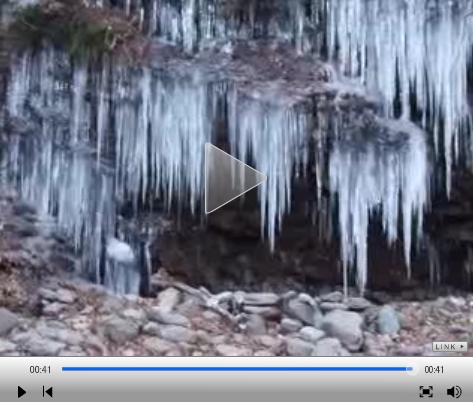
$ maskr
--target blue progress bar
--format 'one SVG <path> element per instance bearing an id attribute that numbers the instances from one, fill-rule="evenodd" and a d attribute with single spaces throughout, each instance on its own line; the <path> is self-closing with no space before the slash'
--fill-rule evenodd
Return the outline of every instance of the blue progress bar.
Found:
<path id="1" fill-rule="evenodd" d="M 363 371 L 361 372 L 370 371 L 413 371 L 413 367 L 171 367 L 148 367 L 143 367 L 62 367 L 62 371 L 161 371 L 159 372 L 168 371 L 168 372 L 175 371 L 192 371 L 196 372 L 221 371 L 298 371 Z"/>

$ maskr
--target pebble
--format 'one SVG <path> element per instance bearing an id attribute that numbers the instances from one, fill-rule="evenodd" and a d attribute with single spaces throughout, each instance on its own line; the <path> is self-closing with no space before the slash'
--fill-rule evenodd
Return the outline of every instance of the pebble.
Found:
<path id="1" fill-rule="evenodd" d="M 384 334 L 395 334 L 399 332 L 401 328 L 399 317 L 398 313 L 396 311 L 393 307 L 389 305 L 385 305 L 379 310 L 377 318 L 377 328 L 379 333 Z"/>
<path id="2" fill-rule="evenodd" d="M 11 352 L 16 350 L 16 344 L 6 340 L 0 339 L 0 355 L 2 355 L 5 353 Z"/>
<path id="3" fill-rule="evenodd" d="M 322 331 L 313 327 L 307 326 L 301 329 L 298 334 L 300 338 L 308 342 L 315 344 L 321 339 L 325 336 L 325 333 Z"/>
<path id="4" fill-rule="evenodd" d="M 172 350 L 176 348 L 176 345 L 171 342 L 155 337 L 149 337 L 143 340 L 143 346 L 150 352 L 155 356 L 162 356 Z"/>
<path id="5" fill-rule="evenodd" d="M 157 295 L 157 307 L 162 311 L 166 312 L 170 312 L 179 304 L 181 299 L 181 295 L 180 291 L 172 287 L 171 287 L 164 290 Z"/>
<path id="6" fill-rule="evenodd" d="M 247 318 L 246 320 L 245 327 L 245 332 L 249 335 L 258 335 L 265 334 L 266 332 L 266 322 L 264 318 L 259 315 L 254 314 L 250 314 Z"/>
<path id="7" fill-rule="evenodd" d="M 288 334 L 296 332 L 300 330 L 303 326 L 303 324 L 299 321 L 295 319 L 289 318 L 286 317 L 281 320 L 280 327 L 280 332 L 283 334 Z"/>
<path id="8" fill-rule="evenodd" d="M 243 311 L 249 314 L 252 314 L 259 315 L 264 318 L 270 320 L 276 320 L 280 318 L 281 314 L 281 312 L 279 308 L 271 306 L 257 306 L 245 305 Z"/>
<path id="9" fill-rule="evenodd" d="M 250 349 L 246 348 L 237 347 L 237 346 L 221 344 L 216 346 L 216 351 L 217 355 L 231 357 L 252 356 L 252 352 Z"/>
<path id="10" fill-rule="evenodd" d="M 357 351 L 361 348 L 363 341 L 362 325 L 363 321 L 362 317 L 358 313 L 349 311 L 335 310 L 326 315 L 323 319 L 322 327 L 321 329 L 331 337 L 338 338 L 343 345 L 350 351 Z"/>
<path id="11" fill-rule="evenodd" d="M 42 311 L 44 315 L 56 316 L 66 309 L 67 306 L 65 304 L 57 302 L 47 304 Z"/>
<path id="12" fill-rule="evenodd" d="M 160 328 L 160 336 L 164 339 L 173 342 L 178 343 L 185 342 L 190 343 L 194 343 L 198 338 L 195 332 L 185 327 L 176 325 L 166 325 L 161 327 Z"/>
<path id="13" fill-rule="evenodd" d="M 345 304 L 341 303 L 333 302 L 323 302 L 319 304 L 319 308 L 325 313 L 335 310 L 347 310 L 348 308 Z"/>
<path id="14" fill-rule="evenodd" d="M 290 316 L 303 322 L 304 324 L 313 326 L 314 322 L 314 317 L 316 310 L 314 306 L 304 301 L 297 299 L 293 299 L 288 302 L 286 308 L 286 313 Z"/>
<path id="15" fill-rule="evenodd" d="M 186 327 L 190 327 L 190 322 L 188 318 L 183 315 L 178 313 L 174 313 L 163 310 L 158 307 L 155 307 L 148 311 L 148 318 L 151 320 L 162 324 L 179 326 Z"/>
<path id="16" fill-rule="evenodd" d="M 61 350 L 65 348 L 66 344 L 45 338 L 39 334 L 35 331 L 30 330 L 30 331 L 20 333 L 11 339 L 19 345 L 20 349 L 27 352 L 33 356 L 57 356 Z"/>
<path id="17" fill-rule="evenodd" d="M 346 350 L 344 349 L 341 343 L 338 339 L 334 338 L 326 338 L 319 341 L 315 346 L 313 352 L 311 356 L 323 357 L 344 356 L 348 356 L 351 354 Z"/>
<path id="18" fill-rule="evenodd" d="M 336 292 L 333 292 L 323 295 L 320 297 L 322 302 L 337 303 L 342 303 L 344 298 L 342 292 L 338 291 L 334 291 Z"/>
<path id="19" fill-rule="evenodd" d="M 113 317 L 103 322 L 103 329 L 104 335 L 114 342 L 118 344 L 122 344 L 132 340 L 138 336 L 139 332 L 139 326 L 132 320 L 125 319 L 118 317 Z"/>
<path id="20" fill-rule="evenodd" d="M 298 357 L 311 356 L 314 352 L 314 346 L 310 343 L 300 339 L 294 338 L 288 338 L 286 342 L 287 349 L 287 353 L 291 356 Z"/>
<path id="21" fill-rule="evenodd" d="M 121 314 L 124 318 L 132 321 L 141 327 L 142 326 L 146 323 L 147 319 L 146 313 L 142 310 L 140 309 L 136 309 L 130 308 L 128 309 L 127 309 Z"/>
<path id="22" fill-rule="evenodd" d="M 155 322 L 148 322 L 148 323 L 144 325 L 142 329 L 143 333 L 150 335 L 159 335 L 160 331 L 160 325 Z"/>
<path id="23" fill-rule="evenodd" d="M 38 292 L 39 296 L 44 299 L 50 301 L 54 302 L 58 302 L 66 304 L 71 304 L 76 300 L 77 296 L 73 292 L 66 289 L 61 288 L 53 290 L 46 288 L 41 288 Z"/>
<path id="24" fill-rule="evenodd" d="M 19 324 L 19 320 L 18 316 L 7 309 L 5 308 L 0 308 L 0 336 L 5 336 L 14 328 Z"/>
<path id="25" fill-rule="evenodd" d="M 248 305 L 259 306 L 277 305 L 280 301 L 280 297 L 273 293 L 245 293 L 243 297 L 243 303 Z"/>
<path id="26" fill-rule="evenodd" d="M 366 299 L 362 297 L 351 297 L 353 298 L 349 298 L 346 302 L 346 304 L 349 310 L 356 311 L 361 311 L 365 310 L 371 306 L 371 302 Z"/>

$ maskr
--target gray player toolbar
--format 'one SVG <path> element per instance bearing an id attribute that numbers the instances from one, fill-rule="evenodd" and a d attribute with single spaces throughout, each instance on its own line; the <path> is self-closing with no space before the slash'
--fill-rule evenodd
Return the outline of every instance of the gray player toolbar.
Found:
<path id="1" fill-rule="evenodd" d="M 3 357 L 0 361 L 0 401 L 11 401 L 19 398 L 23 401 L 37 401 L 41 398 L 69 401 L 129 401 L 133 399 L 144 401 L 170 400 L 179 402 L 193 400 L 209 402 L 267 400 L 272 402 L 313 401 L 320 398 L 328 398 L 332 401 L 377 401 L 407 401 L 425 398 L 440 400 L 462 399 L 473 400 L 473 357 L 371 358 L 344 357 L 336 358 L 227 358 L 205 357 L 179 358 L 63 357 L 52 358 L 32 357 Z"/>

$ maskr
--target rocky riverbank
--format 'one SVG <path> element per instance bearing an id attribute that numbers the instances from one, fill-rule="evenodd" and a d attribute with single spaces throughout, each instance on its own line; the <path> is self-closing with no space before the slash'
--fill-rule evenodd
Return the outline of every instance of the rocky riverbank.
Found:
<path id="1" fill-rule="evenodd" d="M 312 295 L 290 291 L 283 294 L 234 291 L 213 295 L 203 288 L 197 289 L 175 281 L 163 270 L 153 278 L 157 294 L 154 299 L 114 295 L 101 286 L 91 284 L 73 277 L 74 259 L 58 235 L 45 234 L 43 221 L 40 229 L 33 209 L 17 200 L 14 194 L 1 198 L 0 305 L 0 356 L 26 355 L 121 356 L 335 356 L 347 355 L 392 356 L 431 355 L 431 341 L 473 341 L 473 296 L 462 294 L 439 297 L 432 295 L 424 300 L 408 301 L 379 293 L 364 298 L 356 296 L 345 298 L 339 290 L 325 288 Z"/>

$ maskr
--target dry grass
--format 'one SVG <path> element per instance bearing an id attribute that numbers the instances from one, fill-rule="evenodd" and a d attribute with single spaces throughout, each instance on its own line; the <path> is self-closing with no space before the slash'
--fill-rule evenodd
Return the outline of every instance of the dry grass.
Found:
<path id="1" fill-rule="evenodd" d="M 134 63 L 141 61 L 146 57 L 148 46 L 147 38 L 143 36 L 139 28 L 137 21 L 128 17 L 119 10 L 113 9 L 90 7 L 79 0 L 43 0 L 40 4 L 23 7 L 17 10 L 15 18 L 10 28 L 20 42 L 27 46 L 37 47 L 43 45 L 45 42 L 65 49 L 74 57 L 100 58 L 104 53 L 111 53 L 121 56 Z"/>

